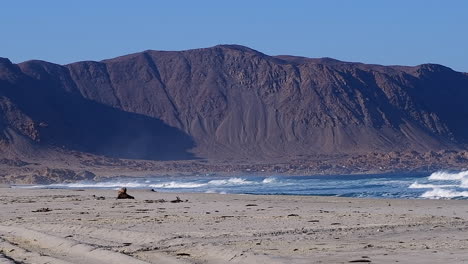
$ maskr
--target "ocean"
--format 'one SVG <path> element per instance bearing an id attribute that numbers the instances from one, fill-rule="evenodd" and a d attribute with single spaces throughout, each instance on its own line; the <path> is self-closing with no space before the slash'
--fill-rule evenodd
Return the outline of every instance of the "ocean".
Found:
<path id="1" fill-rule="evenodd" d="M 152 189 L 159 192 L 193 192 L 231 194 L 286 195 L 311 195 L 366 198 L 392 198 L 415 199 L 468 199 L 468 171 L 452 172 L 441 171 L 432 173 L 379 174 L 353 175 L 303 176 L 252 176 L 224 177 L 213 175 L 205 175 L 185 177 L 150 176 L 139 178 L 132 177 L 126 178 L 121 177 L 99 182 L 84 182 L 44 185 L 22 185 L 12 186 L 16 188 L 74 188 L 115 189 L 123 187 L 141 189 Z"/>

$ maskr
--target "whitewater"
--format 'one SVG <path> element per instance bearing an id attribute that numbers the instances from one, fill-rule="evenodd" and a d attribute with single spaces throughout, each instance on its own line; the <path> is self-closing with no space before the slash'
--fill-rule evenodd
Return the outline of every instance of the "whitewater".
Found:
<path id="1" fill-rule="evenodd" d="M 147 189 L 160 192 L 194 192 L 230 194 L 293 195 L 311 195 L 368 198 L 393 198 L 416 199 L 468 199 L 468 170 L 459 172 L 440 171 L 432 173 L 381 174 L 351 175 L 305 176 L 250 176 L 226 177 L 207 175 L 184 177 L 152 176 L 137 178 L 132 177 L 124 178 L 115 178 L 100 182 L 84 182 L 44 185 L 23 185 L 13 186 L 17 188 L 70 188 L 117 189 L 123 187 L 139 189 Z"/>

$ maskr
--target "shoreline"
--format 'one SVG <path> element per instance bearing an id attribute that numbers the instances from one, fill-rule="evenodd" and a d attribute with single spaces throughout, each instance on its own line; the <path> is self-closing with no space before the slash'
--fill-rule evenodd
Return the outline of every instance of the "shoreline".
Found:
<path id="1" fill-rule="evenodd" d="M 189 160 L 160 161 L 154 160 L 136 160 L 112 158 L 83 153 L 60 152 L 44 160 L 40 155 L 36 159 L 28 158 L 5 158 L 0 161 L 0 168 L 3 172 L 0 178 L 0 183 L 54 183 L 87 179 L 103 179 L 122 176 L 131 177 L 138 177 L 150 175 L 173 176 L 180 176 L 184 177 L 211 174 L 222 176 L 253 175 L 281 175 L 298 176 L 321 175 L 358 175 L 381 174 L 424 173 L 447 170 L 467 170 L 468 152 L 464 150 L 456 151 L 443 150 L 436 152 L 432 151 L 424 152 L 391 152 L 385 153 L 375 152 L 362 154 L 318 155 L 263 160 L 227 159 L 218 159 L 204 158 Z"/>
<path id="2" fill-rule="evenodd" d="M 116 200 L 117 191 L 98 189 L 26 189 L 0 188 L 2 211 L 0 218 L 0 261 L 5 258 L 26 263 L 64 263 L 104 263 L 114 261 L 124 261 L 128 263 L 347 263 L 354 261 L 380 263 L 458 263 L 468 260 L 468 213 L 464 200 L 381 199 L 280 195 L 245 195 L 190 193 L 170 193 L 131 189 L 128 194 L 135 196 L 135 200 Z M 74 245 L 71 250 L 62 245 Z"/>
<path id="3" fill-rule="evenodd" d="M 230 194 L 271 195 L 289 195 L 362 198 L 381 199 L 385 198 L 410 200 L 415 199 L 445 199 L 466 200 L 467 196 L 466 192 L 462 191 L 454 184 L 449 186 L 437 179 L 431 179 L 430 174 L 397 174 L 393 174 L 355 175 L 348 175 L 284 176 L 279 175 L 271 176 L 238 176 L 234 177 L 223 175 L 174 177 L 160 176 L 136 177 L 115 177 L 98 181 L 87 181 L 40 185 L 36 184 L 12 184 L 11 187 L 17 189 L 63 189 L 116 190 L 123 187 L 136 190 L 153 190 L 154 192 L 171 193 L 177 192 L 182 193 L 207 193 Z M 444 177 L 458 177 L 457 174 L 447 173 L 438 173 Z M 459 187 L 464 188 L 461 182 Z M 437 173 L 433 175 L 440 177 Z"/>

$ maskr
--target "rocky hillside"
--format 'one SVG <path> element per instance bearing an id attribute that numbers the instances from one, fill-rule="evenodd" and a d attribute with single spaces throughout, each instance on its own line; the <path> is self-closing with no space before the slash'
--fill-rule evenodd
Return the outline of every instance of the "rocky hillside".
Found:
<path id="1" fill-rule="evenodd" d="M 449 149 L 466 149 L 468 141 L 468 75 L 440 65 L 426 64 L 414 67 L 372 65 L 339 61 L 327 58 L 317 59 L 289 56 L 269 56 L 246 47 L 233 45 L 223 45 L 210 48 L 176 52 L 160 51 L 146 51 L 99 62 L 87 61 L 61 65 L 40 61 L 29 61 L 14 65 L 7 59 L 0 59 L 0 145 L 3 152 L 9 155 L 37 150 L 58 149 L 83 152 L 120 158 L 168 160 L 197 158 L 265 160 L 298 157 L 321 154 L 351 154 L 398 151 L 425 151 Z"/>

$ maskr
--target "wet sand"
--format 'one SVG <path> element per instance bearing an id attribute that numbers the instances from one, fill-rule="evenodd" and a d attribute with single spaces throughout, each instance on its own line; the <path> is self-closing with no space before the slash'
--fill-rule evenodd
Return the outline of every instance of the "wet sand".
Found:
<path id="1" fill-rule="evenodd" d="M 129 190 L 129 194 L 135 196 L 135 200 L 115 200 L 117 192 L 112 190 L 52 190 L 0 188 L 0 263 L 216 263 L 437 263 L 468 263 L 468 201 L 434 200 L 396 200 L 298 196 L 271 196 L 170 193 L 158 193 L 147 190 Z M 178 196 L 183 202 L 172 202 Z"/>

